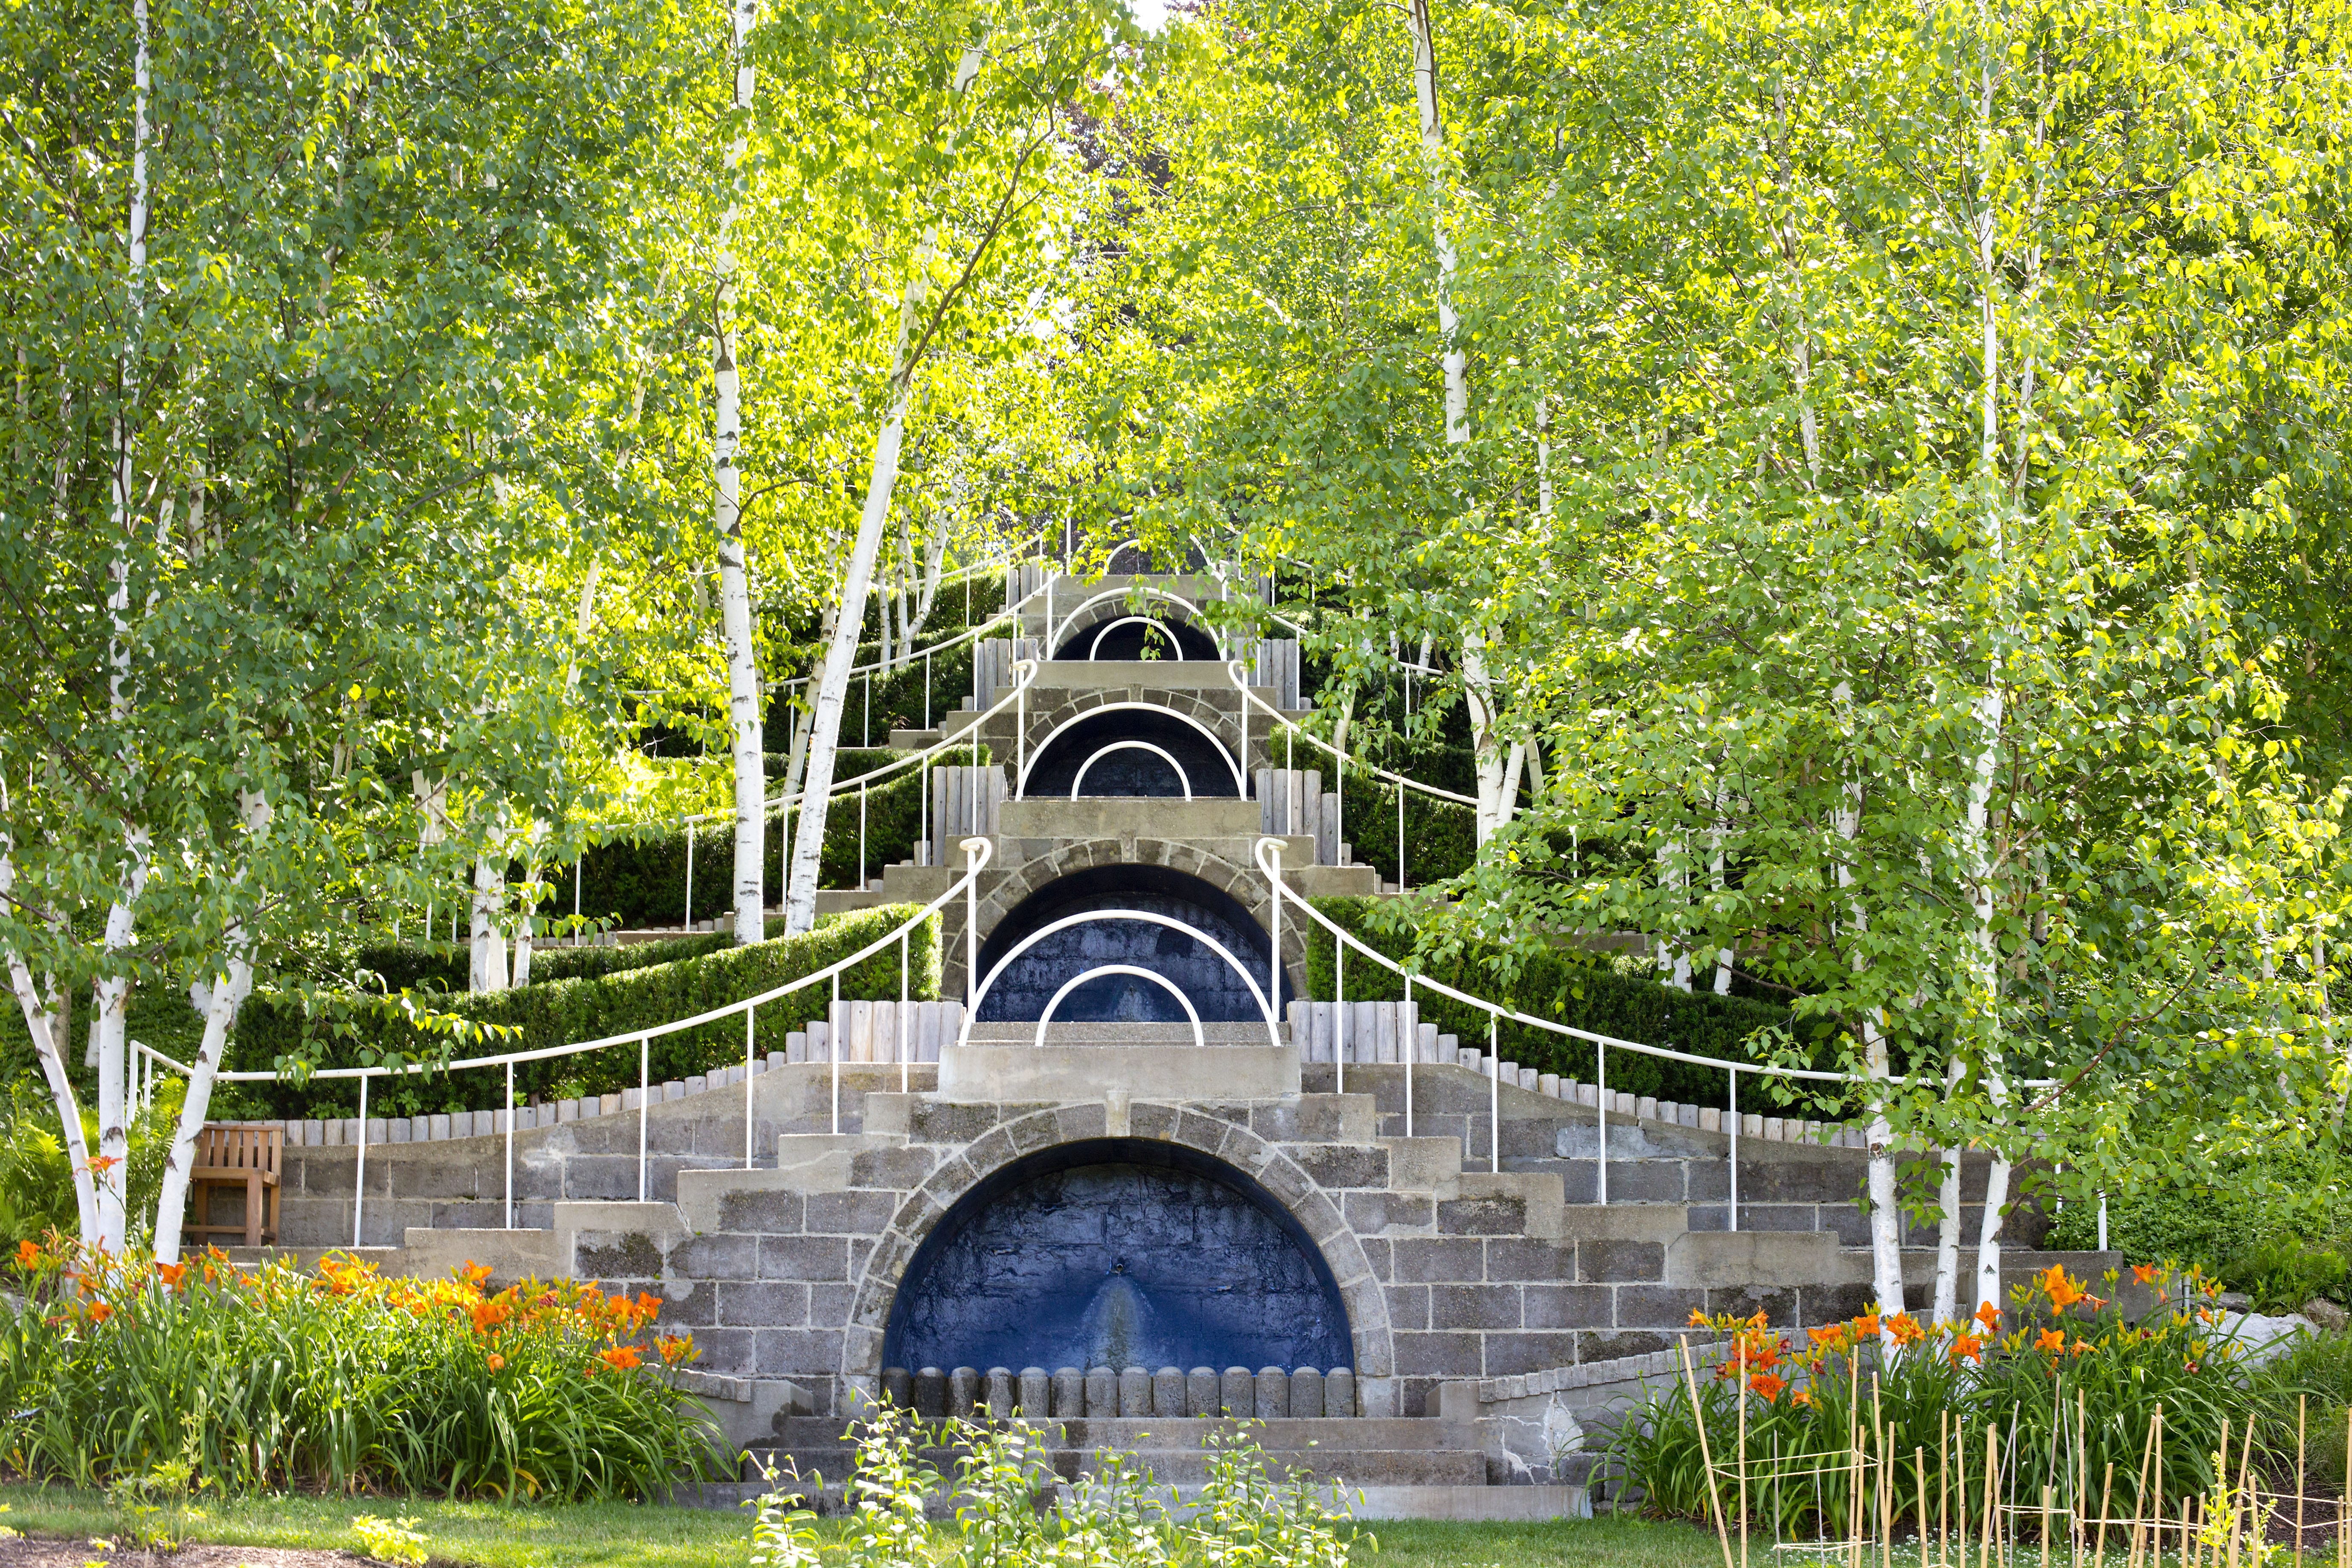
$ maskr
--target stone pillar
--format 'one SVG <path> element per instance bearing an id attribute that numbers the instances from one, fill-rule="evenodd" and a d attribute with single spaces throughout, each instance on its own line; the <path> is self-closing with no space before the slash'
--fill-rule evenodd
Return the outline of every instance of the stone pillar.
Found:
<path id="1" fill-rule="evenodd" d="M 1005 1420 L 1011 1417 L 1016 1399 L 1016 1384 L 1014 1376 L 1008 1367 L 998 1366 L 988 1369 L 986 1392 L 987 1414 L 993 1420 Z"/>
<path id="2" fill-rule="evenodd" d="M 1069 1419 L 1082 1417 L 1086 1413 L 1086 1376 L 1082 1371 L 1074 1367 L 1065 1367 L 1056 1371 L 1053 1378 L 1051 1415 L 1055 1418 Z"/>
<path id="3" fill-rule="evenodd" d="M 1260 1419 L 1286 1418 L 1289 1413 L 1289 1378 L 1286 1371 L 1277 1365 L 1260 1369 L 1255 1380 L 1255 1415 Z"/>
<path id="4" fill-rule="evenodd" d="M 1290 1383 L 1290 1415 L 1295 1417 L 1319 1417 L 1325 1415 L 1325 1394 L 1323 1375 L 1318 1368 L 1307 1367 L 1297 1369 L 1292 1373 Z"/>
<path id="5" fill-rule="evenodd" d="M 1185 1414 L 1185 1376 L 1180 1369 L 1169 1365 L 1159 1370 L 1152 1378 L 1152 1415 L 1163 1417 L 1182 1417 Z"/>
<path id="6" fill-rule="evenodd" d="M 1086 1414 L 1090 1417 L 1108 1417 L 1118 1415 L 1117 1376 L 1111 1368 L 1105 1366 L 1088 1368 L 1086 1376 Z"/>
<path id="7" fill-rule="evenodd" d="M 1050 1401 L 1048 1375 L 1042 1367 L 1024 1367 L 1020 1373 L 1017 1406 L 1019 1414 L 1031 1420 L 1043 1420 L 1048 1416 Z"/>
<path id="8" fill-rule="evenodd" d="M 968 1366 L 960 1366 L 950 1372 L 948 1383 L 948 1415 L 957 1417 L 968 1417 L 973 1415 L 983 1394 L 979 1371 Z"/>
<path id="9" fill-rule="evenodd" d="M 1129 1367 L 1120 1373 L 1118 1382 L 1118 1415 L 1130 1417 L 1148 1416 L 1150 1413 L 1151 1380 L 1149 1373 L 1142 1367 Z"/>
<path id="10" fill-rule="evenodd" d="M 937 1367 L 924 1367 L 916 1373 L 913 1381 L 913 1408 L 919 1415 L 930 1419 L 938 1419 L 945 1416 L 948 1394 L 946 1375 Z"/>
<path id="11" fill-rule="evenodd" d="M 1328 1416 L 1352 1416 L 1357 1414 L 1355 1380 L 1351 1369 L 1337 1366 L 1327 1373 L 1324 1382 L 1324 1412 Z"/>
<path id="12" fill-rule="evenodd" d="M 884 1369 L 881 1377 L 882 1396 L 887 1402 L 905 1409 L 911 1409 L 913 1405 L 913 1376 L 909 1371 L 902 1367 L 888 1367 Z"/>
<path id="13" fill-rule="evenodd" d="M 1244 1367 L 1228 1367 L 1222 1375 L 1219 1393 L 1220 1407 L 1219 1414 L 1233 1417 L 1246 1418 L 1254 1415 L 1255 1405 L 1252 1373 Z"/>
<path id="14" fill-rule="evenodd" d="M 1194 1367 L 1187 1375 L 1185 1386 L 1185 1415 L 1194 1417 L 1208 1417 L 1217 1414 L 1219 1385 L 1217 1374 L 1212 1367 Z"/>

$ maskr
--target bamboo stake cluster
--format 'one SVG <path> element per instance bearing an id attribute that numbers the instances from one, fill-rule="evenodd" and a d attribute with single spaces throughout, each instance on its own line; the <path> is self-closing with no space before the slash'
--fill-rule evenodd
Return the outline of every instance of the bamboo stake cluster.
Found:
<path id="1" fill-rule="evenodd" d="M 1909 1513 L 1920 1568 L 2106 1568 L 2111 1542 L 2120 1552 L 2120 1568 L 2263 1568 L 2284 1560 L 2304 1568 L 2315 1531 L 2333 1545 L 2333 1568 L 2352 1566 L 2352 1419 L 2347 1412 L 2344 1490 L 2337 1498 L 2311 1493 L 2308 1397 L 2298 1396 L 2291 1490 L 2270 1490 L 2253 1466 L 2254 1423 L 2224 1420 L 2210 1491 L 2180 1499 L 2177 1515 L 2165 1510 L 2166 1436 L 2163 1405 L 2152 1407 L 2130 1495 L 2151 1504 L 2117 1513 L 2116 1465 L 2109 1460 L 2095 1479 L 2096 1509 L 2088 1508 L 2091 1490 L 2088 1398 L 2076 1390 L 2070 1434 L 2063 1408 L 2039 1477 L 2027 1471 L 2013 1426 L 2008 1436 L 1987 1425 L 1979 1480 L 1958 1460 L 1971 1438 L 1965 1412 L 1943 1411 L 1932 1471 L 1925 1445 L 1899 1453 L 1874 1374 L 1864 1399 L 1858 1360 L 1850 1362 L 1845 1446 L 1793 1468 L 1777 1450 L 1768 1458 L 1750 1453 L 1745 1368 L 1738 1386 L 1733 1451 L 1718 1461 L 1712 1446 L 1688 1342 L 1681 1345 L 1683 1380 L 1700 1442 L 1709 1510 L 1726 1568 L 1750 1568 L 1755 1515 L 1760 1506 L 1773 1521 L 1772 1561 L 1804 1556 L 1848 1568 L 1895 1568 L 1896 1536 Z M 1820 1502 L 1822 1483 L 1844 1489 L 1843 1534 L 1782 1540 L 1777 1495 L 1793 1484 L 1815 1488 L 1814 1518 L 1826 1529 L 1832 1510 Z"/>

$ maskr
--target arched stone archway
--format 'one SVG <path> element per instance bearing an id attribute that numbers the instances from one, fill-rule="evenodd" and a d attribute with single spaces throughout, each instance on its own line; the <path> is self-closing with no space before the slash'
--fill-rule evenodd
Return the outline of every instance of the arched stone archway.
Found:
<path id="1" fill-rule="evenodd" d="M 1012 911 L 1053 882 L 1067 875 L 1101 867 L 1142 865 L 1166 868 L 1201 880 L 1233 899 L 1263 931 L 1270 928 L 1270 900 L 1264 873 L 1191 844 L 1139 836 L 1133 838 L 1101 837 L 1061 842 L 1049 853 L 1021 862 L 989 881 L 976 906 L 979 941 L 987 942 Z M 1305 995 L 1305 945 L 1297 919 L 1285 918 L 1281 951 L 1288 994 Z M 942 995 L 964 994 L 964 948 L 959 930 L 956 939 L 944 944 Z"/>
<path id="2" fill-rule="evenodd" d="M 1394 1343 L 1385 1297 L 1362 1244 L 1331 1196 L 1283 1150 L 1235 1121 L 1172 1105 L 1138 1102 L 1125 1108 L 1126 1129 L 1107 1126 L 1105 1106 L 1092 1105 L 1040 1110 L 998 1125 L 966 1147 L 961 1156 L 934 1170 L 899 1206 L 856 1274 L 853 1307 L 842 1343 L 840 1373 L 845 1386 L 870 1396 L 877 1390 L 889 1322 L 898 1289 L 926 1241 L 963 1199 L 1016 1163 L 1063 1145 L 1099 1142 L 1109 1132 L 1140 1144 L 1161 1142 L 1230 1168 L 1255 1184 L 1295 1223 L 1328 1270 L 1347 1317 L 1353 1356 L 1367 1414 L 1393 1414 Z"/>

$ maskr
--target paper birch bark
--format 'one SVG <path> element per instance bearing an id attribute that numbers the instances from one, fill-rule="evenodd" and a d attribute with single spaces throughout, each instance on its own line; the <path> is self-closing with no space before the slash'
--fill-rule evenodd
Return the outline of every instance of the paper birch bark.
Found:
<path id="1" fill-rule="evenodd" d="M 861 632 L 873 571 L 886 529 L 913 389 L 916 322 L 926 296 L 938 233 L 934 223 L 916 249 L 904 289 L 890 380 L 890 400 L 876 445 L 860 522 L 845 574 L 834 625 L 816 681 L 801 803 L 788 874 L 784 927 L 788 935 L 805 932 L 814 927 L 815 894 L 838 744 L 838 731 Z M 968 91 L 985 57 L 983 44 L 976 41 L 964 50 L 950 89 L 958 97 Z"/>
<path id="2" fill-rule="evenodd" d="M 757 82 L 744 49 L 757 14 L 756 0 L 730 0 L 732 49 L 737 63 L 732 97 L 739 132 L 728 153 L 730 200 L 720 220 L 718 248 L 713 361 L 716 400 L 712 448 L 721 620 L 727 657 L 733 802 L 733 866 L 734 935 L 739 944 L 763 939 L 765 781 L 761 691 L 740 501 L 740 385 L 731 317 L 737 279 L 731 234 L 743 199 L 749 116 Z"/>
<path id="3" fill-rule="evenodd" d="M 1876 1007 L 1865 1002 L 1859 1010 L 1868 1100 L 1866 1184 L 1874 1280 L 1878 1311 L 1885 1320 L 1906 1310 L 1901 1254 L 1901 1226 L 1893 1133 L 1886 1113 L 1885 1096 L 1892 1075 L 1888 1050 Z M 1834 814 L 1833 830 L 1846 848 L 1836 864 L 1837 887 L 1848 896 L 1844 931 L 1852 950 L 1850 967 L 1859 976 L 1871 965 L 1862 944 L 1869 931 L 1868 911 L 1852 890 L 1855 884 L 1853 853 L 1862 821 L 1866 791 L 1849 761 L 1841 805 Z M 1892 1330 L 1882 1323 L 1882 1346 L 1887 1353 L 1897 1353 L 1901 1347 Z M 1833 692 L 1842 712 L 1847 709 L 1851 689 L 1842 681 Z"/>
<path id="4" fill-rule="evenodd" d="M 197 1139 L 205 1121 L 226 1044 L 253 984 L 249 938 L 242 921 L 231 924 L 223 934 L 220 970 L 208 981 L 191 986 L 190 1000 L 205 1018 L 203 1035 L 189 1074 L 186 1094 L 165 1159 L 154 1220 L 154 1254 L 159 1261 L 171 1262 L 178 1257 Z M 248 841 L 266 832 L 272 811 L 265 795 L 256 792 L 240 792 L 240 815 Z M 240 888 L 246 879 L 241 870 L 235 880 Z"/>
<path id="5" fill-rule="evenodd" d="M 12 949 L 5 953 L 13 990 L 59 1117 L 76 1198 L 79 1233 L 86 1237 L 97 1235 L 98 1200 L 79 1105 L 62 1054 L 66 1044 L 60 1026 L 59 991 L 53 982 L 39 984 L 23 956 Z M 16 881 L 12 837 L 0 826 L 0 900 L 13 900 Z M 5 784 L 0 783 L 0 816 L 8 810 Z"/>

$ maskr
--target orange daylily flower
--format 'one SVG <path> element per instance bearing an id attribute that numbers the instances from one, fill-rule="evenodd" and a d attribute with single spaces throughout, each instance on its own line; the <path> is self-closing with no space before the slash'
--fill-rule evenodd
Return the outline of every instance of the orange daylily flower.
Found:
<path id="1" fill-rule="evenodd" d="M 1812 1397 L 1809 1387 L 1800 1387 L 1791 1394 L 1792 1404 L 1810 1406 L 1812 1403 Z"/>
<path id="2" fill-rule="evenodd" d="M 37 1268 L 42 1260 L 44 1254 L 38 1245 L 30 1238 L 20 1240 L 16 1254 L 16 1261 L 19 1267 L 27 1270 Z"/>
<path id="3" fill-rule="evenodd" d="M 512 1312 L 512 1306 L 503 1300 L 495 1298 L 477 1303 L 470 1308 L 470 1315 L 476 1331 L 486 1334 L 492 1332 L 508 1321 Z"/>
<path id="4" fill-rule="evenodd" d="M 1703 1309 L 1694 1307 L 1687 1321 L 1688 1327 L 1700 1328 L 1708 1326 L 1709 1319 Z"/>
<path id="5" fill-rule="evenodd" d="M 469 1259 L 457 1273 L 466 1283 L 478 1289 L 491 1276 L 493 1269 L 488 1266 L 478 1266 Z"/>
<path id="6" fill-rule="evenodd" d="M 599 1362 L 616 1370 L 634 1370 L 641 1364 L 642 1353 L 638 1347 L 626 1345 L 609 1346 L 598 1353 Z"/>
<path id="7" fill-rule="evenodd" d="M 675 1365 L 693 1355 L 694 1350 L 691 1334 L 680 1336 L 663 1336 L 656 1341 L 656 1349 L 665 1364 Z"/>
<path id="8" fill-rule="evenodd" d="M 1768 1401 L 1774 1399 L 1787 1386 L 1786 1380 L 1772 1373 L 1759 1373 L 1750 1377 L 1748 1384 L 1750 1390 Z"/>
<path id="9" fill-rule="evenodd" d="M 495 1373 L 503 1369 L 507 1360 L 502 1354 L 493 1353 L 488 1357 L 487 1363 L 489 1371 Z"/>
<path id="10" fill-rule="evenodd" d="M 2132 1265 L 2132 1273 L 2138 1283 L 2145 1285 L 2155 1283 L 2162 1272 L 2158 1266 L 2144 1265 Z"/>
<path id="11" fill-rule="evenodd" d="M 84 1168 L 93 1175 L 102 1175 L 123 1162 L 123 1157 L 109 1155 L 95 1155 L 89 1158 Z"/>
<path id="12" fill-rule="evenodd" d="M 1861 1314 L 1853 1321 L 1858 1339 L 1866 1341 L 1877 1339 L 1881 1333 L 1881 1319 L 1877 1311 Z"/>
<path id="13" fill-rule="evenodd" d="M 92 1302 L 89 1309 L 89 1317 L 92 1322 L 104 1322 L 113 1315 L 113 1308 L 108 1303 L 102 1300 Z"/>
<path id="14" fill-rule="evenodd" d="M 2048 1353 L 2055 1353 L 2063 1348 L 2065 1338 L 2063 1331 L 2054 1328 L 2042 1331 L 2034 1341 L 2035 1348 Z"/>
<path id="15" fill-rule="evenodd" d="M 2063 1310 L 2084 1299 L 2086 1292 L 2081 1283 L 2069 1278 L 2062 1265 L 2053 1264 L 2039 1278 L 2040 1285 L 2056 1309 Z"/>
<path id="16" fill-rule="evenodd" d="M 158 1263 L 155 1267 L 155 1271 L 159 1279 L 167 1289 L 177 1290 L 180 1287 L 187 1266 L 184 1264 L 169 1264 Z"/>
<path id="17" fill-rule="evenodd" d="M 1949 1352 L 1949 1359 L 1956 1365 L 1964 1360 L 1981 1360 L 1984 1344 L 1983 1339 L 1976 1335 L 1964 1333 L 1956 1337 Z"/>
<path id="18" fill-rule="evenodd" d="M 1926 1338 L 1927 1331 L 1908 1313 L 1904 1311 L 1885 1320 L 1885 1327 L 1899 1345 L 1909 1345 Z"/>
<path id="19" fill-rule="evenodd" d="M 1982 1325 L 1985 1331 L 1989 1332 L 1995 1331 L 2002 1315 L 2000 1310 L 1990 1301 L 1981 1303 L 1973 1315 L 1974 1320 Z"/>

